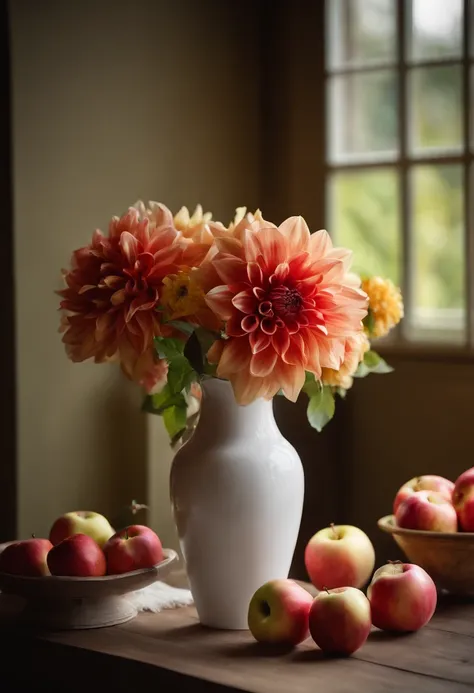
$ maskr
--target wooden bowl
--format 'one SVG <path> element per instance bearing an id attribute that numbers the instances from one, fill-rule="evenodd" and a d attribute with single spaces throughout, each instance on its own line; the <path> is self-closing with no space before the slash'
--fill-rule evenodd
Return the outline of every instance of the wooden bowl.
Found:
<path id="1" fill-rule="evenodd" d="M 410 562 L 420 565 L 432 578 L 439 587 L 454 594 L 463 595 L 474 595 L 474 533 L 470 532 L 443 533 L 439 532 L 405 529 L 397 527 L 393 515 L 388 515 L 378 520 L 378 526 L 382 531 L 391 534 Z"/>
<path id="2" fill-rule="evenodd" d="M 127 593 L 141 589 L 165 577 L 178 557 L 174 550 L 163 549 L 164 560 L 151 568 L 121 574 L 86 578 L 63 576 L 30 577 L 0 573 L 0 589 L 3 593 L 24 599 L 24 607 L 21 613 L 21 619 L 29 624 L 55 630 L 84 629 L 110 626 L 129 621 L 137 615 L 137 610 L 126 598 Z"/>

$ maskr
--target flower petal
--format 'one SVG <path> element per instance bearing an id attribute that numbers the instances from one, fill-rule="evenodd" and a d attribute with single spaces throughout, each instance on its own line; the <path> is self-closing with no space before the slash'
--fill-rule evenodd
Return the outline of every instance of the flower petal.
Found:
<path id="1" fill-rule="evenodd" d="M 295 402 L 297 399 L 305 381 L 305 370 L 302 366 L 300 367 L 293 365 L 286 364 L 281 360 L 277 362 L 275 369 L 275 377 L 277 377 L 280 383 L 280 386 L 284 394 L 290 401 Z"/>
<path id="2" fill-rule="evenodd" d="M 234 312 L 231 317 L 227 320 L 225 328 L 226 335 L 230 337 L 240 337 L 244 335 L 247 330 L 243 329 L 242 325 L 243 321 L 241 315 L 241 314 Z M 245 316 L 251 318 L 254 316 Z M 257 325 L 258 327 L 258 320 Z"/>
<path id="3" fill-rule="evenodd" d="M 213 264 L 218 274 L 223 282 L 228 285 L 235 284 L 242 282 L 248 282 L 247 269 L 247 264 L 243 260 L 229 255 L 218 254 L 212 261 Z"/>
<path id="4" fill-rule="evenodd" d="M 302 216 L 294 216 L 285 220 L 279 227 L 279 232 L 288 239 L 288 247 L 291 254 L 306 249 L 310 239 L 310 235 L 308 227 Z"/>
<path id="5" fill-rule="evenodd" d="M 252 355 L 250 363 L 250 373 L 255 376 L 260 377 L 264 377 L 272 371 L 274 367 L 278 357 L 275 351 L 269 347 Z"/>
<path id="6" fill-rule="evenodd" d="M 277 330 L 277 325 L 273 318 L 272 318 L 267 317 L 262 319 L 260 326 L 262 331 L 268 335 L 273 335 Z"/>
<path id="7" fill-rule="evenodd" d="M 269 346 L 271 339 L 271 337 L 260 330 L 252 332 L 249 336 L 249 340 L 251 348 L 253 354 L 255 354 Z"/>
<path id="8" fill-rule="evenodd" d="M 120 246 L 129 264 L 132 266 L 134 265 L 137 258 L 138 250 L 138 242 L 135 236 L 128 232 L 129 231 L 124 231 L 120 237 Z"/>
<path id="9" fill-rule="evenodd" d="M 254 332 L 259 326 L 260 321 L 257 315 L 247 315 L 241 320 L 240 326 L 243 332 L 250 333 Z M 230 334 L 227 329 L 226 327 L 227 334 Z"/>
<path id="10" fill-rule="evenodd" d="M 301 334 L 297 333 L 291 338 L 289 346 L 282 357 L 284 362 L 288 364 L 295 365 L 299 365 L 304 367 L 306 361 L 305 346 Z"/>
<path id="11" fill-rule="evenodd" d="M 326 230 L 320 230 L 312 234 L 311 234 L 308 245 L 308 249 L 311 255 L 314 259 L 325 256 L 329 252 L 332 250 L 332 241 L 329 235 Z"/>
<path id="12" fill-rule="evenodd" d="M 228 286 L 221 285 L 210 290 L 206 295 L 205 300 L 210 309 L 216 313 L 222 320 L 228 320 L 232 316 L 233 310 L 232 302 L 233 294 L 227 287 Z"/>
<path id="13" fill-rule="evenodd" d="M 241 291 L 232 298 L 232 302 L 233 306 L 242 312 L 248 314 L 252 314 L 256 312 L 258 307 L 258 302 L 250 289 L 245 291 Z"/>
<path id="14" fill-rule="evenodd" d="M 250 346 L 247 338 L 244 337 L 240 338 L 231 338 L 225 342 L 224 348 L 217 369 L 217 375 L 221 377 L 227 377 L 243 369 L 246 369 L 250 361 L 251 355 Z"/>
<path id="15" fill-rule="evenodd" d="M 257 262 L 250 262 L 247 266 L 247 271 L 249 282 L 255 287 L 261 287 L 263 280 L 263 274 L 261 269 Z"/>
<path id="16" fill-rule="evenodd" d="M 277 353 L 281 356 L 283 356 L 287 350 L 290 344 L 290 338 L 288 332 L 285 328 L 280 328 L 273 334 L 272 339 L 272 343 L 273 347 Z"/>
<path id="17" fill-rule="evenodd" d="M 217 339 L 212 345 L 208 351 L 206 356 L 209 363 L 214 364 L 218 363 L 222 354 L 225 344 L 225 340 Z"/>
<path id="18" fill-rule="evenodd" d="M 263 256 L 266 265 L 273 270 L 281 263 L 285 262 L 288 256 L 288 246 L 287 239 L 275 228 L 263 228 L 257 234 L 250 231 L 245 231 L 244 240 L 244 246 L 247 259 L 256 263 L 260 256 Z"/>

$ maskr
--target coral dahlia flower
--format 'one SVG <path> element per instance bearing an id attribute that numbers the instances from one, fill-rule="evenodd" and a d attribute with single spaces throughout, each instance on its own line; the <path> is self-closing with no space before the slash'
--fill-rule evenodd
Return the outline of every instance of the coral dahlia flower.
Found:
<path id="1" fill-rule="evenodd" d="M 132 206 L 122 218 L 114 217 L 110 223 L 108 235 L 104 236 L 99 230 L 95 231 L 91 244 L 73 252 L 70 270 L 65 273 L 66 288 L 58 293 L 62 298 L 60 306 L 67 313 L 63 319 L 63 338 L 68 356 L 75 362 L 93 358 L 97 363 L 117 359 L 127 377 L 141 383 L 149 392 L 166 379 L 166 364 L 155 359 L 153 352 L 153 336 L 171 334 L 171 328 L 161 323 L 161 315 L 157 310 L 165 276 L 178 272 L 183 263 L 184 250 L 180 233 L 173 227 L 171 213 L 161 204 L 154 209 L 155 217 L 153 223 Z"/>
<path id="2" fill-rule="evenodd" d="M 351 388 L 353 384 L 353 376 L 364 357 L 364 355 L 370 348 L 370 344 L 365 332 L 361 332 L 356 335 L 347 339 L 345 346 L 344 358 L 339 370 L 327 368 L 322 368 L 322 381 L 324 385 L 342 388 L 346 390 Z"/>
<path id="3" fill-rule="evenodd" d="M 352 253 L 344 249 L 334 249 L 329 236 L 324 230 L 311 235 L 302 217 L 290 217 L 277 228 L 258 217 L 242 232 L 241 239 L 215 239 L 220 251 L 212 261 L 222 283 L 209 291 L 206 297 L 209 306 L 226 322 L 225 339 L 215 342 L 208 355 L 209 360 L 217 363 L 217 376 L 231 380 L 237 402 L 245 406 L 259 396 L 270 400 L 280 389 L 291 402 L 296 400 L 305 380 L 305 371 L 310 371 L 320 380 L 323 368 L 339 369 L 344 359 L 346 340 L 362 331 L 361 321 L 367 313 L 367 296 L 346 277 Z"/>

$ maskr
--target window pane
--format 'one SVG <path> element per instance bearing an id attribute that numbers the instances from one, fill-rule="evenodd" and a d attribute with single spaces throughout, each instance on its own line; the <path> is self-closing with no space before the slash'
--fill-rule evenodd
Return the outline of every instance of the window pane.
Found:
<path id="1" fill-rule="evenodd" d="M 458 149 L 462 148 L 462 111 L 461 68 L 456 66 L 420 68 L 413 69 L 410 73 L 411 116 L 410 120 L 411 138 L 411 147 L 416 153 L 421 150 Z"/>
<path id="2" fill-rule="evenodd" d="M 455 57 L 461 56 L 462 50 L 462 32 L 463 0 L 412 0 L 412 47 L 411 54 L 414 59 L 436 59 L 448 56 Z"/>
<path id="3" fill-rule="evenodd" d="M 395 61 L 396 33 L 396 23 L 395 0 L 327 0 L 327 6 L 329 18 L 329 63 L 330 67 L 353 66 L 379 61 Z"/>
<path id="4" fill-rule="evenodd" d="M 399 188 L 397 174 L 394 169 L 383 169 L 354 172 L 341 172 L 334 174 L 330 181 L 330 227 L 333 233 L 335 243 L 349 248 L 354 252 L 354 271 L 362 274 L 387 276 L 398 284 L 399 278 L 400 237 L 399 232 Z"/>
<path id="5" fill-rule="evenodd" d="M 469 3 L 469 8 L 470 16 L 469 14 L 470 30 L 470 52 L 471 56 L 474 56 L 474 0 L 470 0 Z"/>
<path id="6" fill-rule="evenodd" d="M 461 340 L 464 321 L 465 298 L 464 293 L 464 243 L 462 167 L 457 165 L 445 165 L 441 166 L 418 166 L 412 172 L 413 212 L 413 226 L 414 286 L 412 328 L 436 331 L 439 339 L 449 339 L 457 328 Z"/>
<path id="7" fill-rule="evenodd" d="M 474 66 L 470 66 L 470 99 L 471 103 L 470 112 L 470 141 L 471 139 L 470 145 L 471 149 L 474 149 Z M 474 8 L 474 0 L 472 5 Z M 473 27 L 473 34 L 474 32 L 474 25 Z"/>
<path id="8" fill-rule="evenodd" d="M 397 150 L 397 95 L 395 71 L 383 70 L 364 74 L 334 76 L 329 83 L 329 106 L 328 121 L 330 133 L 330 159 L 337 162 L 383 155 L 394 156 Z"/>

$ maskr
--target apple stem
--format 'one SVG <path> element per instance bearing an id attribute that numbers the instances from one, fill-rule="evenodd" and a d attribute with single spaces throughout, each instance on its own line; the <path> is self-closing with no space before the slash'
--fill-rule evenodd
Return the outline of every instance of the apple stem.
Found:
<path id="1" fill-rule="evenodd" d="M 388 560 L 388 564 L 394 565 L 401 564 L 402 564 L 402 561 L 400 560 Z"/>
<path id="2" fill-rule="evenodd" d="M 34 540 L 36 537 L 35 533 L 32 533 L 31 536 Z"/>
<path id="3" fill-rule="evenodd" d="M 329 589 L 325 586 L 324 585 L 323 590 L 327 592 L 327 594 L 331 594 L 330 593 Z"/>
<path id="4" fill-rule="evenodd" d="M 125 537 L 127 541 L 129 538 L 128 532 L 128 528 L 129 527 L 125 528 Z"/>
<path id="5" fill-rule="evenodd" d="M 330 523 L 330 526 L 336 538 L 339 538 L 339 535 L 335 527 L 335 523 Z"/>

